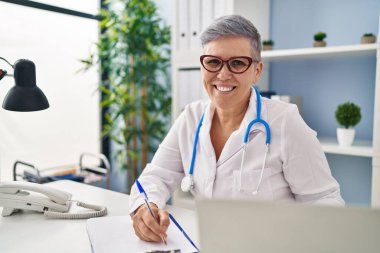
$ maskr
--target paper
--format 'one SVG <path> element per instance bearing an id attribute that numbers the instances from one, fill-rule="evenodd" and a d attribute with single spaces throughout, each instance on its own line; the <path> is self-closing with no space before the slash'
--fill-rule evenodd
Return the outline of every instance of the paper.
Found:
<path id="1" fill-rule="evenodd" d="M 167 231 L 167 246 L 163 243 L 158 243 L 146 242 L 139 239 L 135 234 L 130 216 L 111 216 L 113 217 L 92 218 L 87 221 L 87 231 L 91 244 L 93 253 L 110 253 L 108 252 L 116 253 L 120 252 L 127 253 L 140 253 L 152 250 L 169 250 L 180 249 L 181 253 L 192 252 L 196 252 L 196 250 L 173 223 L 171 223 Z"/>

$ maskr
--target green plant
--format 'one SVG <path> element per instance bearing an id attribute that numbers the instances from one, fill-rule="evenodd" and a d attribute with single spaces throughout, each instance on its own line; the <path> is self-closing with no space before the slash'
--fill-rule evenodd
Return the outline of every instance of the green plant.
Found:
<path id="1" fill-rule="evenodd" d="M 338 123 L 342 126 L 346 128 L 353 127 L 357 125 L 360 122 L 361 118 L 361 111 L 360 107 L 351 102 L 347 102 L 342 104 L 338 105 L 337 109 L 335 112 L 335 117 Z"/>
<path id="2" fill-rule="evenodd" d="M 91 54 L 88 59 L 82 60 L 86 69 L 100 62 L 102 70 L 102 81 L 99 89 L 104 95 L 100 106 L 109 108 L 103 123 L 103 136 L 108 136 L 117 146 L 116 156 L 119 166 L 129 170 L 128 185 L 132 183 L 148 162 L 148 157 L 154 152 L 170 126 L 171 98 L 170 93 L 171 85 L 168 70 L 170 62 L 170 29 L 158 15 L 156 6 L 152 0 L 110 0 L 106 2 L 110 8 L 101 10 L 102 21 L 100 23 L 101 33 L 100 40 L 97 44 L 98 55 Z"/>
<path id="3" fill-rule="evenodd" d="M 274 41 L 272 40 L 265 40 L 261 43 L 263 43 L 263 45 L 272 45 L 273 46 L 274 45 Z"/>
<path id="4" fill-rule="evenodd" d="M 374 34 L 370 33 L 367 33 L 363 34 L 363 37 L 374 37 Z"/>
<path id="5" fill-rule="evenodd" d="M 317 41 L 322 41 L 327 37 L 326 33 L 322 32 L 317 32 L 319 33 L 315 33 L 314 36 L 314 40 Z"/>

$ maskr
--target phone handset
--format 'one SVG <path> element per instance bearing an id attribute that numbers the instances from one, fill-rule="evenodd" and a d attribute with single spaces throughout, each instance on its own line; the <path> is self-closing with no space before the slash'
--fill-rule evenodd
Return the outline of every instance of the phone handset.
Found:
<path id="1" fill-rule="evenodd" d="M 55 202 L 59 204 L 66 204 L 68 200 L 70 200 L 72 196 L 71 194 L 60 190 L 58 190 L 48 186 L 34 183 L 19 181 L 12 181 L 10 182 L 4 183 L 0 183 L 0 193 L 3 193 L 14 194 L 21 190 L 25 190 L 40 193 L 47 196 L 50 199 Z"/>
<path id="2" fill-rule="evenodd" d="M 55 189 L 49 186 L 27 182 L 14 181 L 10 182 L 6 182 L 0 183 L 0 206 L 4 206 L 2 216 L 7 216 L 20 209 L 32 210 L 42 212 L 49 218 L 74 219 L 82 219 L 103 216 L 107 214 L 107 208 L 102 206 L 92 205 L 71 199 L 72 195 L 70 193 Z M 78 206 L 95 210 L 91 212 L 77 213 L 68 213 L 70 207 L 73 202 Z"/>

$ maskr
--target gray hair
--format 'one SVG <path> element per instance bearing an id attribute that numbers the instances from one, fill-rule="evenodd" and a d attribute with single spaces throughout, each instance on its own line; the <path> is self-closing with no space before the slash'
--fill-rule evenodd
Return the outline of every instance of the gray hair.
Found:
<path id="1" fill-rule="evenodd" d="M 239 15 L 227 15 L 221 17 L 217 19 L 210 25 L 204 30 L 200 36 L 201 43 L 203 47 L 210 42 L 215 40 L 221 37 L 230 36 L 246 37 L 251 40 L 252 53 L 253 59 L 257 61 L 261 61 L 261 40 L 260 35 L 254 25 L 250 21 L 243 17 Z"/>

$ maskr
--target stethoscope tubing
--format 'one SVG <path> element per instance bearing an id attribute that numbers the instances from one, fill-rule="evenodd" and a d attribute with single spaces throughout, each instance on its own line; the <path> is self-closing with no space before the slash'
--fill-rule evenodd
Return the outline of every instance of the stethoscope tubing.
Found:
<path id="1" fill-rule="evenodd" d="M 204 112 L 197 127 L 196 133 L 195 133 L 193 149 L 191 162 L 190 167 L 189 174 L 192 175 L 193 175 L 194 164 L 196 156 L 196 149 L 199 136 L 200 129 L 202 125 L 204 116 Z"/>
<path id="2" fill-rule="evenodd" d="M 270 128 L 268 123 L 261 118 L 261 99 L 260 94 L 257 88 L 258 87 L 254 87 L 256 95 L 257 107 L 257 117 L 248 124 L 244 137 L 244 143 L 241 163 L 240 166 L 239 191 L 241 191 L 242 187 L 242 183 L 241 183 L 243 168 L 245 153 L 246 147 L 248 143 L 248 139 L 250 130 L 254 124 L 260 124 L 264 125 L 266 132 L 266 149 L 264 157 L 259 180 L 256 189 L 252 194 L 257 194 L 260 185 L 262 180 L 267 156 L 271 139 Z M 195 135 L 192 156 L 189 171 L 189 175 L 184 178 L 183 180 L 188 177 L 190 182 L 191 182 L 189 186 L 184 188 L 191 190 L 194 186 L 193 179 L 194 165 L 196 157 L 196 151 L 199 135 L 200 129 L 203 123 L 204 115 L 206 113 L 203 113 L 199 123 L 198 124 Z"/>

